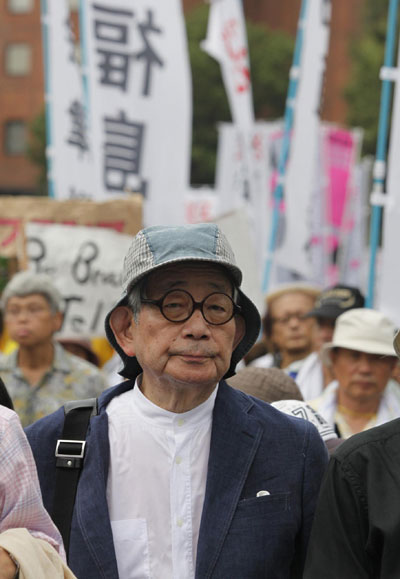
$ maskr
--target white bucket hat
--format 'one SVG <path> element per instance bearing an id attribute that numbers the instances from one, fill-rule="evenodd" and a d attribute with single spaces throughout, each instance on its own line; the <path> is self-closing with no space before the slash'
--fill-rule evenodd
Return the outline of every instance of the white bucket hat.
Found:
<path id="1" fill-rule="evenodd" d="M 324 345 L 321 354 L 324 363 L 328 365 L 331 363 L 330 354 L 331 350 L 336 347 L 345 348 L 372 354 L 379 354 L 383 356 L 396 356 L 393 345 L 393 341 L 396 329 L 392 322 L 385 316 L 381 313 L 375 310 L 366 308 L 354 308 L 342 314 L 337 318 L 332 341 Z"/>

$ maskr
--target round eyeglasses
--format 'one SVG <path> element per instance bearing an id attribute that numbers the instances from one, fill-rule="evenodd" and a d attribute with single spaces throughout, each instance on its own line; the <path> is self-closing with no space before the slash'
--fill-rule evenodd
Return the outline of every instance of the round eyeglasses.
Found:
<path id="1" fill-rule="evenodd" d="M 196 308 L 200 310 L 206 322 L 213 325 L 221 325 L 228 322 L 237 314 L 241 313 L 241 307 L 235 304 L 230 296 L 224 293 L 216 292 L 212 293 L 207 296 L 200 302 L 196 302 L 190 293 L 184 290 L 170 290 L 158 300 L 141 297 L 142 303 L 155 305 L 159 308 L 162 314 L 168 321 L 175 322 L 183 322 L 189 319 Z"/>

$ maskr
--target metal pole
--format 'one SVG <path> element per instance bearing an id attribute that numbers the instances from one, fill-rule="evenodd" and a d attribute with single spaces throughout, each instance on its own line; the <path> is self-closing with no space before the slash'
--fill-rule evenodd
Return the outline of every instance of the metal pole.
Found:
<path id="1" fill-rule="evenodd" d="M 46 152 L 47 170 L 48 196 L 54 198 L 55 194 L 54 188 L 54 184 L 52 176 L 52 156 L 50 152 L 52 146 L 51 105 L 51 90 L 49 68 L 49 58 L 51 58 L 49 47 L 49 33 L 48 10 L 48 0 L 41 0 L 41 22 L 43 51 L 44 69 L 45 85 L 45 108 L 46 130 Z"/>

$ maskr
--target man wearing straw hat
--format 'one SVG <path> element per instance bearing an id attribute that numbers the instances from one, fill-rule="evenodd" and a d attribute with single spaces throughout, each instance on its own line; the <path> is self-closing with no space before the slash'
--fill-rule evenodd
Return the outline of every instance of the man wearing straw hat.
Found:
<path id="1" fill-rule="evenodd" d="M 335 424 L 339 436 L 346 438 L 356 433 L 381 424 L 400 416 L 400 386 L 390 377 L 396 363 L 395 352 L 393 348 L 393 339 L 395 328 L 391 321 L 381 313 L 375 310 L 366 308 L 354 308 L 340 315 L 337 319 L 332 341 L 323 346 L 322 355 L 324 362 L 330 366 L 336 379 L 328 385 L 320 397 L 310 401 L 310 405 L 327 419 L 331 424 Z"/>
<path id="2" fill-rule="evenodd" d="M 400 577 L 400 559 L 399 555 L 400 535 L 400 510 L 399 506 L 400 470 L 400 418 L 353 436 L 342 444 L 330 461 L 327 473 L 322 485 L 309 546 L 304 579 L 313 579 L 321 577 L 328 579 L 346 578 L 389 579 Z M 398 333 L 394 341 L 394 348 L 400 357 L 400 334 Z"/>
<path id="3" fill-rule="evenodd" d="M 224 380 L 235 373 L 235 366 L 257 340 L 260 326 L 259 312 L 240 288 L 242 276 L 230 247 L 220 228 L 212 223 L 178 227 L 152 226 L 136 234 L 123 264 L 124 294 L 106 318 L 107 336 L 125 364 L 121 374 L 128 379 L 99 397 L 97 415 L 91 418 L 86 443 L 86 456 L 77 491 L 70 538 L 69 563 L 79 579 L 172 577 L 176 579 L 273 577 L 281 579 L 301 576 L 316 497 L 327 458 L 322 438 L 310 423 L 284 415 L 267 404 L 230 387 Z M 31 426 L 27 431 L 36 459 L 45 503 L 50 510 L 54 487 L 54 448 L 64 420 L 62 409 Z"/>

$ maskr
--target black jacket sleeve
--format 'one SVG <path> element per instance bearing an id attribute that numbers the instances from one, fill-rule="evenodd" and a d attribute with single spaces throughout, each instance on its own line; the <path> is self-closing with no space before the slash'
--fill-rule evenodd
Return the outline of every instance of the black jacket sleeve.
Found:
<path id="1" fill-rule="evenodd" d="M 342 464 L 337 458 L 333 457 L 330 462 L 322 484 L 311 534 L 303 579 L 363 579 L 375 577 L 372 567 L 372 562 L 365 549 L 368 539 L 368 513 L 366 496 L 361 482 L 358 475 L 349 464 Z"/>

